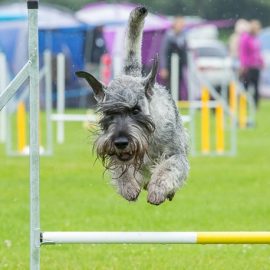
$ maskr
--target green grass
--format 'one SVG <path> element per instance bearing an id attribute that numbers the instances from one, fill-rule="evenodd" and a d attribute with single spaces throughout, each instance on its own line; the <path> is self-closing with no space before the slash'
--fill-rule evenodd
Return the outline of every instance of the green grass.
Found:
<path id="1" fill-rule="evenodd" d="M 172 202 L 167 202 L 157 208 L 146 203 L 146 191 L 142 192 L 137 203 L 128 203 L 113 191 L 107 176 L 103 176 L 103 169 L 98 162 L 93 166 L 95 158 L 91 153 L 88 133 L 80 123 L 66 123 L 66 144 L 55 146 L 54 156 L 41 158 L 41 229 L 48 231 L 164 231 L 270 230 L 270 126 L 269 122 L 270 102 L 264 101 L 257 115 L 257 128 L 239 131 L 238 142 L 238 155 L 234 157 L 201 157 L 191 158 L 191 170 L 189 180 L 183 189 L 179 191 Z M 59 246 L 45 246 L 41 248 L 41 270 L 117 269 L 152 269 L 217 270 L 236 269 L 265 270 L 270 268 L 270 247 L 265 245 L 116 245 L 63 245 Z M 0 269 L 29 269 L 29 206 L 28 159 L 22 157 L 10 158 L 5 155 L 4 146 L 0 146 Z"/>

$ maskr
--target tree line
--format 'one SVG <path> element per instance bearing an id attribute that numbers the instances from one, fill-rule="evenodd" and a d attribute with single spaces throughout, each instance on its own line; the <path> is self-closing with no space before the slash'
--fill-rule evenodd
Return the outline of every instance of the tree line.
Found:
<path id="1" fill-rule="evenodd" d="M 259 19 L 265 26 L 270 25 L 270 0 L 168 0 L 142 0 L 138 1 L 134 0 L 130 0 L 129 2 L 142 4 L 148 7 L 152 12 L 167 15 L 199 16 L 210 20 L 223 19 L 236 19 L 240 18 L 253 19 Z M 78 10 L 88 3 L 95 2 L 99 2 L 96 0 L 76 0 L 78 1 L 70 0 L 40 0 L 41 3 L 50 3 L 60 5 L 74 10 Z M 109 0 L 107 2 L 115 3 L 121 1 Z M 10 3 L 10 1 L 0 0 L 2 2 Z M 21 2 L 25 2 L 25 0 L 20 0 Z M 128 2 L 127 0 L 122 2 Z"/>

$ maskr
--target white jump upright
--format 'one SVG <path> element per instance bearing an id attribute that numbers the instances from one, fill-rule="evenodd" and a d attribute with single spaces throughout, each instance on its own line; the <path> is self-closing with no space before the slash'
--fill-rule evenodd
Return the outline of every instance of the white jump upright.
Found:
<path id="1" fill-rule="evenodd" d="M 45 96 L 46 122 L 46 133 L 47 137 L 46 140 L 47 146 L 47 150 L 49 154 L 52 154 L 53 149 L 52 128 L 52 123 L 51 119 L 52 111 L 52 66 L 52 59 L 51 54 L 47 49 L 44 54 L 45 77 Z"/>
<path id="2" fill-rule="evenodd" d="M 30 270 L 36 270 L 40 269 L 40 229 L 39 186 L 39 118 L 39 82 L 38 39 L 38 0 L 27 0 L 28 16 L 28 25 L 29 37 L 28 41 L 29 59 L 22 69 L 1 94 L 0 97 L 0 111 L 3 108 L 16 92 L 21 85 L 29 78 L 30 94 Z"/>
<path id="3" fill-rule="evenodd" d="M 36 270 L 40 268 L 40 209 L 39 186 L 40 163 L 39 158 L 39 62 L 38 39 L 38 0 L 29 0 L 27 3 L 28 10 L 29 40 L 28 39 L 30 65 L 29 70 L 29 76 L 30 80 L 29 82 L 30 96 L 29 100 L 30 110 L 30 183 L 30 270 Z"/>
<path id="4" fill-rule="evenodd" d="M 0 53 L 0 94 L 3 92 L 6 87 L 7 83 L 7 71 L 6 58 L 4 53 Z M 3 109 L 0 113 L 0 143 L 2 143 L 6 142 L 6 123 L 7 119 L 6 110 L 4 107 Z"/>
<path id="5" fill-rule="evenodd" d="M 57 114 L 62 115 L 64 114 L 65 108 L 65 57 L 63 53 L 59 53 L 57 56 Z M 64 122 L 60 120 L 60 121 L 57 122 L 57 142 L 60 144 L 64 143 Z"/>

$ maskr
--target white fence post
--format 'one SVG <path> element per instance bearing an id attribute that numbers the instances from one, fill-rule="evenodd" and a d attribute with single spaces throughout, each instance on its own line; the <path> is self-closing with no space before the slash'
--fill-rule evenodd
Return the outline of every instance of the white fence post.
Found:
<path id="1" fill-rule="evenodd" d="M 65 107 L 65 57 L 63 53 L 59 53 L 57 56 L 57 113 L 62 115 L 63 113 L 64 115 Z M 62 121 L 58 121 L 57 124 L 57 142 L 61 145 L 64 141 L 64 122 Z"/>

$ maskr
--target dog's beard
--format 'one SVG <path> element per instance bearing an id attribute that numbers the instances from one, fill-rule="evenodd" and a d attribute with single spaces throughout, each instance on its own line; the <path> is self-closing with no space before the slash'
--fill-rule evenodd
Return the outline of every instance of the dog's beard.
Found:
<path id="1" fill-rule="evenodd" d="M 143 164 L 145 155 L 148 155 L 148 150 L 149 142 L 154 131 L 155 127 L 153 120 L 149 115 L 142 114 L 130 115 L 129 120 L 124 122 L 126 123 L 121 128 L 125 132 L 125 136 L 128 138 L 129 144 L 125 149 L 121 150 L 114 146 L 114 139 L 119 133 L 119 125 L 123 124 L 123 122 L 114 121 L 112 117 L 113 115 L 126 114 L 130 113 L 130 108 L 126 106 L 126 103 L 122 102 L 113 103 L 109 102 L 103 102 L 99 109 L 101 117 L 99 121 L 100 133 L 95 142 L 94 147 L 96 150 L 98 158 L 100 158 L 104 165 L 105 169 L 111 170 L 120 169 L 123 173 L 131 167 L 136 171 L 140 169 Z"/>
<path id="2" fill-rule="evenodd" d="M 130 168 L 134 168 L 134 173 L 140 169 L 143 165 L 145 156 L 148 156 L 148 152 L 149 142 L 154 131 L 154 124 L 149 116 L 145 116 L 144 119 L 140 119 L 139 124 L 133 123 L 129 125 L 128 129 L 127 136 L 129 140 L 129 144 L 124 150 L 120 150 L 115 147 L 113 140 L 114 132 L 117 128 L 115 124 L 111 124 L 107 130 L 99 135 L 94 144 L 98 158 L 100 158 L 106 170 L 113 170 L 120 169 L 122 173 L 126 172 Z"/>
<path id="3" fill-rule="evenodd" d="M 145 155 L 148 155 L 148 151 L 149 141 L 151 133 L 146 134 L 140 127 L 136 125 L 131 125 L 130 129 L 128 134 L 129 144 L 124 150 L 120 150 L 115 147 L 112 139 L 113 137 L 113 127 L 112 132 L 106 133 L 101 134 L 97 139 L 94 144 L 95 150 L 96 148 L 97 155 L 101 160 L 105 169 L 112 170 L 119 169 L 124 173 L 128 168 L 132 167 L 135 171 L 139 170 L 142 166 L 144 159 Z"/>

